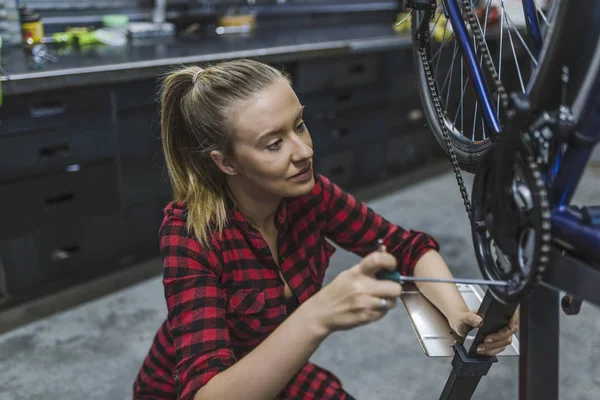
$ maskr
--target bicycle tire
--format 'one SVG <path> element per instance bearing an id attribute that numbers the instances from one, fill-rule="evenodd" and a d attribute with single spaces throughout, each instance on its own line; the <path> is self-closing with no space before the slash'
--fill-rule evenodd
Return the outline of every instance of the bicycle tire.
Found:
<path id="1" fill-rule="evenodd" d="M 464 137 L 452 133 L 453 125 L 446 117 L 446 122 L 452 147 L 457 159 L 460 169 L 466 172 L 474 173 L 479 163 L 487 153 L 492 146 L 491 139 L 475 142 L 470 141 Z M 430 130 L 438 144 L 443 149 L 446 154 L 449 154 L 431 95 L 419 51 L 415 43 L 413 43 L 413 52 L 414 66 L 418 81 L 417 83 L 422 105 Z M 544 43 L 544 48 L 556 37 L 551 33 L 555 28 L 556 22 L 561 19 L 560 14 L 565 8 L 560 6 L 565 2 L 561 0 L 556 0 L 556 9 L 553 15 L 553 23 L 549 26 Z M 536 71 L 542 68 L 543 64 L 547 64 L 548 56 L 548 52 L 541 51 L 538 63 L 538 67 L 528 83 L 528 87 L 538 75 Z M 414 35 L 422 18 L 423 12 L 413 11 L 412 20 L 412 32 L 414 41 Z M 489 78 L 487 70 L 483 67 L 483 73 L 487 80 Z"/>

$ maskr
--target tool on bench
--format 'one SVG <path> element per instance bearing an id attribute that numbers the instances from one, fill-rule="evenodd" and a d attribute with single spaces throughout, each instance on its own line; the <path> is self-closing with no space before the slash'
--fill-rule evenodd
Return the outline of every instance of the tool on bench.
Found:
<path id="1" fill-rule="evenodd" d="M 451 279 L 423 277 L 405 276 L 401 275 L 398 271 L 381 270 L 376 275 L 378 279 L 385 279 L 394 281 L 402 284 L 405 282 L 424 282 L 447 283 L 461 284 L 486 285 L 507 286 L 511 284 L 509 281 L 493 281 L 481 279 L 475 279 L 455 278 Z M 385 247 L 382 239 L 378 239 L 378 251 L 385 252 Z"/>

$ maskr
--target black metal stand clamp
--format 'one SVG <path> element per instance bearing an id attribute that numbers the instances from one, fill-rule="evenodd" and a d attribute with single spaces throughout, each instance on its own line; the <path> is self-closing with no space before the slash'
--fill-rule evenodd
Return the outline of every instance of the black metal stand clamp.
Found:
<path id="1" fill-rule="evenodd" d="M 466 400 L 471 399 L 481 378 L 487 374 L 493 363 L 498 361 L 497 357 L 484 356 L 477 354 L 476 350 L 479 344 L 483 342 L 487 335 L 499 331 L 507 326 L 519 304 L 502 304 L 495 299 L 489 290 L 485 295 L 477 313 L 483 318 L 484 322 L 482 326 L 469 332 L 464 344 L 455 344 L 453 348 L 455 355 L 452 361 L 453 370 L 452 370 L 439 400 Z"/>
<path id="2" fill-rule="evenodd" d="M 455 355 L 452 362 L 453 369 L 440 396 L 440 400 L 461 400 L 470 399 L 477 387 L 482 376 L 485 376 L 491 368 L 492 364 L 498 361 L 497 356 L 490 357 L 484 356 L 476 358 L 468 357 L 466 350 L 462 344 L 454 344 L 453 348 Z"/>

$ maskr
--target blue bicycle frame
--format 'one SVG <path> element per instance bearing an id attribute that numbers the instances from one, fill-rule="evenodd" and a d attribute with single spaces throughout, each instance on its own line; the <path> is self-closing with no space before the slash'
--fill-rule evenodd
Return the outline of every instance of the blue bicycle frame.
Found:
<path id="1" fill-rule="evenodd" d="M 553 238 L 562 246 L 572 251 L 576 254 L 585 254 L 594 261 L 600 262 L 600 229 L 584 222 L 581 213 L 576 209 L 569 207 L 570 202 L 594 148 L 592 143 L 596 143 L 600 137 L 600 74 L 597 74 L 584 108 L 579 118 L 574 130 L 581 145 L 576 147 L 570 146 L 562 158 L 558 160 L 558 170 L 554 179 L 549 183 L 550 187 L 549 193 L 550 201 L 553 206 L 552 215 L 552 230 Z"/>
<path id="2" fill-rule="evenodd" d="M 578 119 L 575 129 L 582 145 L 578 147 L 571 146 L 563 155 L 559 147 L 552 168 L 544 175 L 549 189 L 549 196 L 552 206 L 552 231 L 554 242 L 577 255 L 584 255 L 595 262 L 600 262 L 600 229 L 584 223 L 581 211 L 568 206 L 591 155 L 595 143 L 600 136 L 600 94 L 600 76 L 597 76 L 590 92 L 590 98 L 586 100 L 586 105 Z M 458 4 L 459 0 L 442 0 L 446 16 L 450 21 L 463 61 L 474 87 L 476 97 L 482 109 L 483 118 L 490 130 L 492 140 L 496 139 L 495 135 L 501 135 L 501 127 L 497 116 L 478 61 Z M 534 0 L 523 0 L 523 9 L 526 22 L 528 37 L 531 42 L 532 53 L 536 58 L 541 50 L 543 41 Z"/>

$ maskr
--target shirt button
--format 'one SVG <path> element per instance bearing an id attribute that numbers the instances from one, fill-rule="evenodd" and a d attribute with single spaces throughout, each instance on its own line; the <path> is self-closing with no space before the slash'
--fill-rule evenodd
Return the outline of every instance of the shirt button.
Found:
<path id="1" fill-rule="evenodd" d="M 179 386 L 180 384 L 180 376 L 178 372 L 176 371 L 174 374 L 174 381 L 176 386 Z"/>

